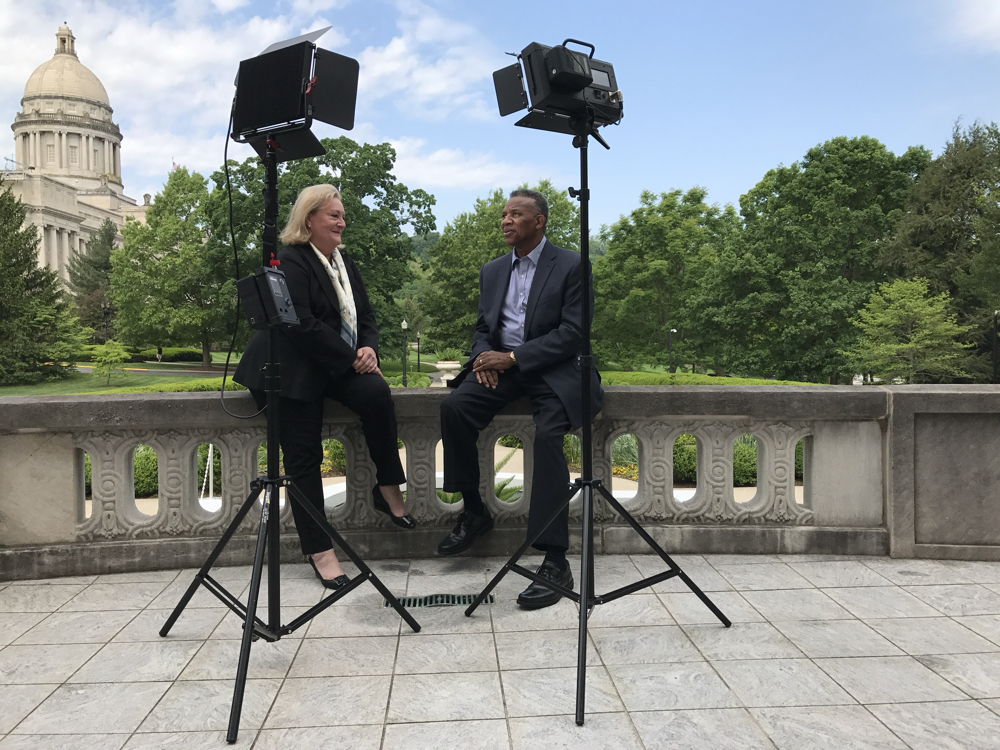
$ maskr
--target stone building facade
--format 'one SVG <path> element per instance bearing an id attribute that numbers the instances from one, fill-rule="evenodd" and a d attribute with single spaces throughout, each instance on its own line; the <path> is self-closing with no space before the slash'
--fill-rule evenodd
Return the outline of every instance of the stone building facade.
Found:
<path id="1" fill-rule="evenodd" d="M 14 161 L 2 174 L 3 184 L 11 188 L 28 209 L 26 222 L 37 226 L 39 239 L 38 264 L 51 268 L 66 280 L 69 260 L 74 253 L 85 252 L 91 236 L 107 218 L 122 228 L 128 215 L 143 222 L 149 195 L 142 205 L 125 195 L 121 175 L 121 132 L 112 119 L 113 112 L 107 92 L 96 75 L 80 62 L 75 51 L 75 37 L 65 23 L 57 30 L 55 54 L 31 74 L 25 86 L 20 112 L 16 114 L 12 127 L 15 142 Z"/>

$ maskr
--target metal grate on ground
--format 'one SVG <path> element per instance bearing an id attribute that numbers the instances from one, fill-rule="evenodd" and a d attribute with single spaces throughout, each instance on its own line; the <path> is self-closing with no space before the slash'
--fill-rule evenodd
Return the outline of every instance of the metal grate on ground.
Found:
<path id="1" fill-rule="evenodd" d="M 436 607 L 451 606 L 468 606 L 474 602 L 478 594 L 434 594 L 420 597 L 400 597 L 399 601 L 404 608 Z M 495 594 L 490 593 L 482 604 L 493 604 L 496 600 Z M 389 603 L 384 598 L 383 603 L 384 608 L 390 607 Z"/>

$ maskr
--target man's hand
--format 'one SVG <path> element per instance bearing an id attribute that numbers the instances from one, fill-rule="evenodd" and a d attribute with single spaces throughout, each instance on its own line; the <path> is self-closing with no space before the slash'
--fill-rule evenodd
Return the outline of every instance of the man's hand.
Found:
<path id="1" fill-rule="evenodd" d="M 479 383 L 487 387 L 495 389 L 498 383 L 499 373 L 511 367 L 514 363 L 509 352 L 487 351 L 479 354 L 473 363 L 473 370 Z"/>
<path id="2" fill-rule="evenodd" d="M 359 374 L 374 373 L 378 373 L 378 361 L 375 351 L 370 347 L 363 347 L 358 349 L 356 359 L 352 366 Z"/>

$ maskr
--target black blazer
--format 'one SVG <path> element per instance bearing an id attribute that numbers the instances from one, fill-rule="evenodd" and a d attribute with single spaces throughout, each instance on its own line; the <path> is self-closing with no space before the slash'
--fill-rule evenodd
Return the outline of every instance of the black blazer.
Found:
<path id="1" fill-rule="evenodd" d="M 341 336 L 341 317 L 337 297 L 331 281 L 319 258 L 308 244 L 287 246 L 278 253 L 279 269 L 284 272 L 288 289 L 300 322 L 296 327 L 279 329 L 278 344 L 282 397 L 311 402 L 321 397 L 329 381 L 345 374 L 352 367 L 357 354 Z M 358 349 L 367 346 L 378 352 L 378 332 L 370 301 L 356 265 L 348 255 L 342 255 L 352 287 L 358 318 Z M 252 390 L 263 391 L 265 387 L 263 368 L 267 359 L 267 331 L 258 331 L 251 340 L 232 378 Z"/>
<path id="2" fill-rule="evenodd" d="M 574 430 L 582 426 L 582 382 L 579 358 L 582 350 L 580 255 L 552 244 L 547 239 L 541 251 L 531 286 L 526 310 L 524 343 L 513 350 L 522 373 L 537 373 L 556 394 L 564 405 Z M 501 343 L 499 318 L 509 282 L 513 251 L 484 265 L 480 272 L 480 299 L 471 355 L 462 372 L 450 383 L 456 386 L 469 376 L 475 358 L 483 351 L 505 351 Z M 591 414 L 596 415 L 603 406 L 603 392 L 596 368 L 591 367 Z"/>

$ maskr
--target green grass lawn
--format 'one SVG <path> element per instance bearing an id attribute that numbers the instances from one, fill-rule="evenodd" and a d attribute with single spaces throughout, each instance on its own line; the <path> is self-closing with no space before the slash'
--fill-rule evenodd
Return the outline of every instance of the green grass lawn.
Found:
<path id="1" fill-rule="evenodd" d="M 221 378 L 200 378 L 188 376 L 172 377 L 165 375 L 149 375 L 132 373 L 125 377 L 112 377 L 110 387 L 106 386 L 107 378 L 85 373 L 76 373 L 65 379 L 27 386 L 0 387 L 0 396 L 55 395 L 100 394 L 131 392 L 136 388 L 148 388 L 155 392 L 174 390 L 203 390 L 208 383 L 214 384 L 214 390 L 218 389 Z"/>

